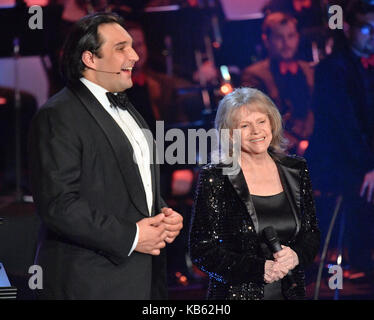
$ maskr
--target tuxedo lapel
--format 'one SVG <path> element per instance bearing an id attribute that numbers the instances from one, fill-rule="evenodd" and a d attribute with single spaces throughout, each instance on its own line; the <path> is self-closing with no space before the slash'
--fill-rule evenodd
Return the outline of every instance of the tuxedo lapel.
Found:
<path id="1" fill-rule="evenodd" d="M 152 189 L 154 197 L 154 201 L 153 202 L 154 206 L 154 210 L 152 212 L 155 214 L 159 214 L 158 210 L 162 209 L 161 208 L 160 199 L 161 198 L 160 193 L 160 188 L 157 188 L 157 184 L 158 185 L 160 180 L 159 171 L 159 166 L 156 161 L 156 156 L 157 150 L 156 145 L 154 141 L 152 141 L 153 145 L 153 154 L 151 155 L 151 159 L 153 159 L 153 163 L 151 164 L 152 184 Z"/>
<path id="2" fill-rule="evenodd" d="M 134 204 L 143 215 L 149 216 L 145 192 L 138 166 L 136 164 L 133 158 L 133 149 L 129 140 L 122 130 L 112 118 L 105 110 L 104 108 L 91 93 L 87 87 L 79 81 L 69 86 L 69 87 L 96 121 L 107 137 L 116 158 L 123 178 L 130 196 L 134 203 Z M 134 118 L 139 123 L 138 119 Z"/>
<path id="3" fill-rule="evenodd" d="M 158 201 L 160 197 L 159 190 L 157 186 L 159 182 L 159 177 L 157 174 L 158 169 L 156 163 L 157 163 L 156 154 L 157 150 L 155 142 L 151 131 L 148 125 L 144 119 L 132 104 L 130 100 L 127 98 L 126 107 L 128 111 L 136 121 L 140 128 L 144 129 L 146 133 L 145 136 L 148 143 L 149 148 L 150 152 L 150 157 L 153 161 L 150 166 L 151 170 L 151 175 L 152 189 L 154 200 L 153 202 L 152 215 L 158 213 L 159 207 Z"/>
<path id="4" fill-rule="evenodd" d="M 150 129 L 149 127 L 143 118 L 130 101 L 131 100 L 127 99 L 126 106 L 126 107 L 128 111 L 132 116 L 140 127 L 143 129 L 151 130 Z"/>

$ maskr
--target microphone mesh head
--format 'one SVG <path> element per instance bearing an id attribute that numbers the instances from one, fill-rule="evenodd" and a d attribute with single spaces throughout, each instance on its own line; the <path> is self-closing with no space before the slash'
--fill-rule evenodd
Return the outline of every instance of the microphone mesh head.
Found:
<path id="1" fill-rule="evenodd" d="M 270 242 L 277 241 L 278 239 L 276 230 L 271 226 L 270 226 L 263 229 L 263 234 L 265 239 Z"/>

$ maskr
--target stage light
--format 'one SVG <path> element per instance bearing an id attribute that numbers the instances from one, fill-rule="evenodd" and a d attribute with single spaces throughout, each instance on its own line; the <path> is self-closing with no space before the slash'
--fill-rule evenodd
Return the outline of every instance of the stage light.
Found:
<path id="1" fill-rule="evenodd" d="M 232 86 L 230 85 L 232 84 L 227 83 L 223 84 L 220 88 L 220 92 L 224 95 L 226 95 L 232 92 L 233 90 Z"/>
<path id="2" fill-rule="evenodd" d="M 221 44 L 219 42 L 215 41 L 212 43 L 212 46 L 216 49 L 220 48 Z"/>
<path id="3" fill-rule="evenodd" d="M 231 76 L 228 68 L 226 65 L 222 65 L 220 68 L 221 75 L 222 77 L 225 81 L 229 81 L 231 80 Z"/>
<path id="4" fill-rule="evenodd" d="M 309 145 L 309 141 L 307 140 L 301 140 L 298 145 L 297 149 L 297 153 L 302 156 L 305 152 Z"/>
<path id="5" fill-rule="evenodd" d="M 343 255 L 339 254 L 337 260 L 337 264 L 340 265 L 341 265 L 342 261 L 342 256 Z"/>
<path id="6" fill-rule="evenodd" d="M 180 283 L 185 286 L 188 285 L 188 280 L 186 276 L 181 276 L 179 279 Z"/>

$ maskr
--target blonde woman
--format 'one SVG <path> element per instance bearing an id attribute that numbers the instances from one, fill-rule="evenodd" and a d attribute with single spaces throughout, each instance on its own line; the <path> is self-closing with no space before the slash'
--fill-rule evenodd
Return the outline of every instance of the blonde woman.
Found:
<path id="1" fill-rule="evenodd" d="M 258 90 L 251 88 L 240 88 L 223 98 L 219 105 L 215 122 L 218 133 L 223 129 L 240 130 L 240 141 L 239 172 L 231 175 L 223 175 L 223 168 L 228 164 L 208 164 L 202 168 L 197 189 L 191 224 L 189 246 L 192 262 L 209 275 L 208 299 L 240 299 L 244 300 L 259 299 L 305 299 L 305 280 L 304 270 L 313 260 L 319 249 L 320 233 L 317 224 L 311 184 L 305 159 L 295 156 L 289 156 L 284 153 L 285 141 L 283 137 L 281 117 L 278 110 L 269 97 Z M 269 250 L 263 235 L 263 228 L 271 226 L 276 230 L 282 246 L 282 250 L 274 254 Z M 292 270 L 295 286 L 290 283 L 287 273 Z"/>

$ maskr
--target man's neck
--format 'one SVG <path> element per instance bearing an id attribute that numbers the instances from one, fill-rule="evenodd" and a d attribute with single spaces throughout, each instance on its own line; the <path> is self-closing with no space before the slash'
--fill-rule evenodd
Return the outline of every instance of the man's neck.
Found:
<path id="1" fill-rule="evenodd" d="M 85 80 L 90 82 L 91 84 L 100 88 L 106 91 L 108 91 L 107 89 L 101 86 L 101 85 L 94 81 L 94 79 L 90 79 L 89 77 L 84 76 L 80 79 L 85 79 Z"/>

